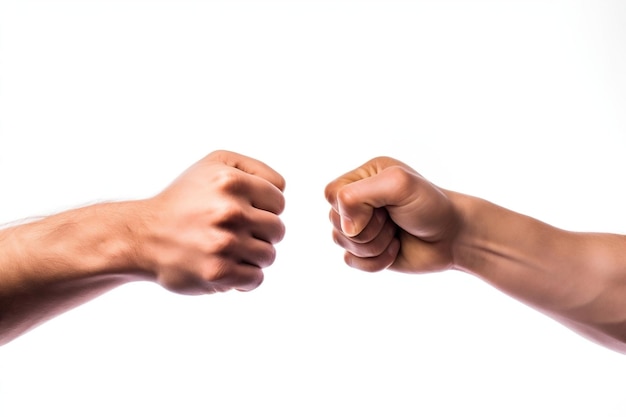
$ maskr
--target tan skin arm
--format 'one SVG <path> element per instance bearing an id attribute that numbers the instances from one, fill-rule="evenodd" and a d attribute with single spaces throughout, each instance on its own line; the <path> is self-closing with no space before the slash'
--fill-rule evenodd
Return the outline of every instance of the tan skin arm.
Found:
<path id="1" fill-rule="evenodd" d="M 327 185 L 325 192 L 331 206 L 330 215 L 335 243 L 346 249 L 345 260 L 352 267 L 371 272 L 387 269 L 407 273 L 424 273 L 456 269 L 477 276 L 504 292 L 549 316 L 588 338 L 618 352 L 626 353 L 626 236 L 600 233 L 578 233 L 565 231 L 481 199 L 440 188 L 429 182 L 409 166 L 393 158 L 378 157 L 339 177 Z"/>
<path id="2" fill-rule="evenodd" d="M 232 290 L 249 291 L 260 285 L 264 278 L 263 269 L 274 262 L 276 254 L 274 245 L 283 239 L 285 228 L 279 217 L 284 208 L 284 179 L 270 167 L 254 159 L 229 151 L 215 151 L 193 165 L 163 191 L 152 198 L 141 200 L 98 204 L 61 213 L 31 223 L 0 230 L 0 344 L 6 343 L 54 317 L 122 284 L 142 280 L 153 281 L 172 291 L 183 294 L 208 294 Z"/>

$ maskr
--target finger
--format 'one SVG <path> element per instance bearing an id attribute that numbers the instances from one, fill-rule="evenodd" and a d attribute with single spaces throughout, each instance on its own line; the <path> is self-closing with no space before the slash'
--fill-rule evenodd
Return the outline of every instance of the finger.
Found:
<path id="1" fill-rule="evenodd" d="M 346 185 L 366 179 L 377 175 L 388 168 L 398 166 L 417 174 L 411 167 L 400 161 L 389 157 L 382 156 L 371 159 L 357 168 L 342 175 L 329 183 L 325 189 L 325 196 L 328 202 L 337 210 L 337 192 Z"/>
<path id="2" fill-rule="evenodd" d="M 349 240 L 358 243 L 364 243 L 369 242 L 376 238 L 381 232 L 386 223 L 390 221 L 387 211 L 383 208 L 374 209 L 373 215 L 370 221 L 362 231 L 357 235 L 349 237 Z M 341 227 L 341 217 L 335 210 L 331 210 L 330 217 L 332 223 L 334 227 L 339 233 L 343 233 Z"/>
<path id="3" fill-rule="evenodd" d="M 262 268 L 252 265 L 244 263 L 230 263 L 223 277 L 210 281 L 205 281 L 204 284 L 205 291 L 208 293 L 215 292 L 224 292 L 232 289 L 244 292 L 250 291 L 259 287 L 262 283 L 264 279 L 264 274 Z"/>
<path id="4" fill-rule="evenodd" d="M 259 209 L 268 211 L 277 215 L 281 214 L 284 210 L 285 206 L 285 198 L 282 192 L 275 188 L 268 186 L 269 183 L 265 182 L 263 185 L 258 178 L 254 177 L 252 179 L 259 183 L 251 188 L 250 197 L 250 203 L 255 207 Z"/>
<path id="5" fill-rule="evenodd" d="M 349 236 L 354 236 L 360 233 L 370 220 L 373 209 L 402 203 L 405 198 L 405 194 L 410 191 L 411 183 L 407 180 L 409 177 L 403 167 L 393 166 L 382 171 L 375 175 L 346 185 L 336 192 L 337 210 L 341 217 L 341 229 Z"/>
<path id="6" fill-rule="evenodd" d="M 229 199 L 236 198 L 238 207 L 250 207 L 272 213 L 274 215 L 279 215 L 284 211 L 285 205 L 285 198 L 282 192 L 271 183 L 260 177 L 246 173 L 235 168 L 229 167 L 221 169 L 221 180 L 218 186 L 221 190 Z"/>
<path id="7" fill-rule="evenodd" d="M 270 266 L 275 261 L 276 255 L 276 250 L 273 245 L 265 241 L 257 239 L 251 236 L 250 236 L 243 239 L 242 244 L 236 254 L 230 256 L 237 257 L 238 263 L 242 263 L 252 265 L 256 267 L 263 268 Z"/>
<path id="8" fill-rule="evenodd" d="M 261 210 L 254 208 L 251 209 L 254 210 L 254 220 L 249 227 L 250 235 L 255 238 L 273 244 L 279 243 L 285 237 L 285 226 L 278 216 L 268 211 Z"/>
<path id="9" fill-rule="evenodd" d="M 375 272 L 383 270 L 393 265 L 400 249 L 400 243 L 398 239 L 394 238 L 380 255 L 372 257 L 361 257 L 357 256 L 347 251 L 344 256 L 344 262 L 351 267 L 368 272 Z"/>
<path id="10" fill-rule="evenodd" d="M 394 239 L 396 235 L 397 226 L 389 220 L 374 238 L 366 242 L 357 242 L 351 238 L 347 237 L 343 233 L 336 230 L 333 233 L 333 239 L 335 243 L 342 247 L 348 252 L 358 257 L 366 258 L 375 257 L 382 255 Z"/>
<path id="11" fill-rule="evenodd" d="M 282 192 L 272 184 L 263 178 L 250 174 L 242 172 L 240 184 L 236 184 L 237 187 L 242 187 L 236 192 L 241 196 L 247 199 L 248 203 L 253 207 L 258 209 L 267 211 L 277 215 L 281 214 L 284 210 L 285 206 L 285 198 Z"/>
<path id="12" fill-rule="evenodd" d="M 219 150 L 211 153 L 208 157 L 210 159 L 217 160 L 225 164 L 238 169 L 246 173 L 260 177 L 272 184 L 281 191 L 284 191 L 286 184 L 285 179 L 276 171 L 268 165 L 261 161 L 235 152 L 223 150 Z"/>

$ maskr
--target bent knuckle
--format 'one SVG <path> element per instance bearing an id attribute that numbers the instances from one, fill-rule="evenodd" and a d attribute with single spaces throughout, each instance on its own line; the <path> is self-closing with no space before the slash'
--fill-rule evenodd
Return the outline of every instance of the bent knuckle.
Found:
<path id="1" fill-rule="evenodd" d="M 347 186 L 340 189 L 337 193 L 337 198 L 345 204 L 351 206 L 360 204 L 360 197 L 357 193 L 352 190 L 352 188 Z"/>
<path id="2" fill-rule="evenodd" d="M 243 207 L 239 204 L 232 203 L 228 202 L 220 207 L 219 212 L 217 215 L 219 219 L 219 224 L 231 227 L 244 225 L 247 223 L 247 219 L 245 211 Z"/>
<path id="3" fill-rule="evenodd" d="M 219 280 L 228 277 L 231 273 L 231 262 L 226 258 L 221 257 L 217 257 L 210 260 L 211 261 L 204 262 L 200 268 L 200 275 L 201 279 L 205 282 L 211 282 Z"/>
<path id="4" fill-rule="evenodd" d="M 274 246 L 268 244 L 268 248 L 261 253 L 259 257 L 259 266 L 264 267 L 266 267 L 272 265 L 275 261 L 277 256 L 277 252 Z"/>
<path id="5" fill-rule="evenodd" d="M 400 189 L 411 186 L 411 177 L 404 167 L 399 166 L 395 165 L 386 169 L 387 174 L 393 182 L 393 183 L 398 185 Z"/>
<path id="6" fill-rule="evenodd" d="M 228 254 L 234 251 L 237 246 L 238 242 L 238 238 L 233 234 L 228 232 L 224 232 L 206 241 L 205 253 L 210 254 L 223 255 Z"/>
<path id="7" fill-rule="evenodd" d="M 218 188 L 226 192 L 231 193 L 241 189 L 243 182 L 241 171 L 234 169 L 223 169 L 216 173 L 212 183 Z"/>
<path id="8" fill-rule="evenodd" d="M 277 243 L 283 240 L 286 234 L 286 228 L 285 224 L 281 221 L 279 220 L 276 225 L 276 226 L 275 230 L 273 234 L 272 243 Z"/>

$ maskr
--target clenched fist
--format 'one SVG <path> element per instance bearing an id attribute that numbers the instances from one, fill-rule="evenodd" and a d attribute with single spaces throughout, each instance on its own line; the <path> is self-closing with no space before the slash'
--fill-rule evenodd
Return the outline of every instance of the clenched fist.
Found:
<path id="1" fill-rule="evenodd" d="M 154 273 L 158 283 L 175 292 L 190 294 L 222 292 L 232 289 L 247 291 L 258 287 L 263 280 L 263 269 L 274 262 L 276 255 L 274 245 L 283 239 L 285 228 L 279 217 L 285 206 L 283 191 L 286 183 L 281 175 L 262 162 L 236 153 L 225 151 L 215 151 L 190 167 L 162 192 L 146 202 L 147 215 L 140 230 L 138 250 L 143 268 Z"/>
<path id="2" fill-rule="evenodd" d="M 389 157 L 377 157 L 330 182 L 325 189 L 326 198 L 331 205 L 330 218 L 333 225 L 333 240 L 346 250 L 345 257 L 346 263 L 355 268 L 372 272 L 388 268 L 392 270 L 411 273 L 433 272 L 450 268 L 452 264 L 451 244 L 460 224 L 459 219 L 447 194 L 429 182 L 406 164 Z"/>

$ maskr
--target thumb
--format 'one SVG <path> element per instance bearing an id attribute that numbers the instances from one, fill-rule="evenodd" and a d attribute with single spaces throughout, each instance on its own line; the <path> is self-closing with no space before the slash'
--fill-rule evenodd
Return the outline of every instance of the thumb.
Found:
<path id="1" fill-rule="evenodd" d="M 384 207 L 388 205 L 393 197 L 389 179 L 384 171 L 371 177 L 365 178 L 345 185 L 338 190 L 336 197 L 337 198 L 336 205 L 341 221 L 341 227 L 343 232 L 346 236 L 351 237 L 358 235 L 369 223 L 376 208 Z"/>
<path id="2" fill-rule="evenodd" d="M 360 203 L 349 198 L 343 198 L 338 195 L 338 212 L 340 216 L 341 224 L 341 229 L 346 236 L 351 237 L 358 235 L 367 225 L 370 221 L 375 208 L 365 203 Z"/>

